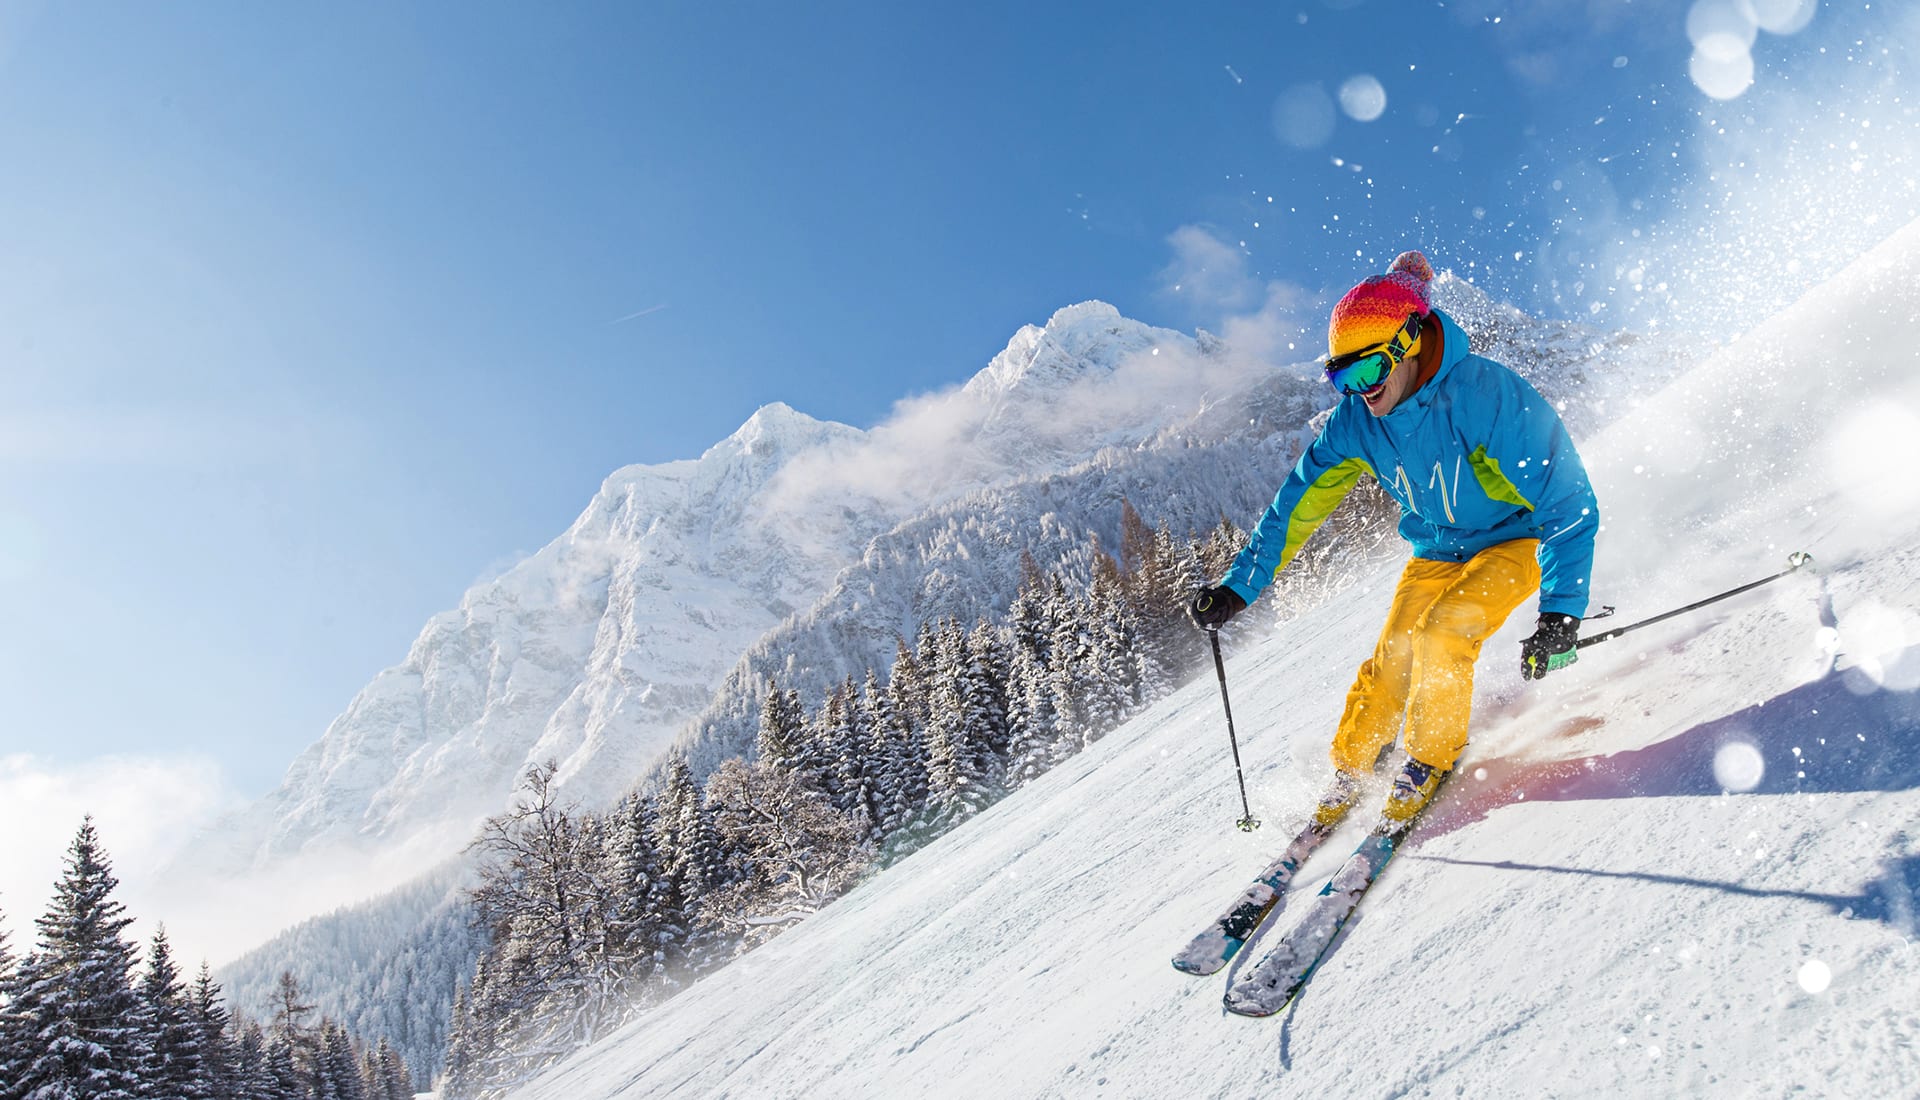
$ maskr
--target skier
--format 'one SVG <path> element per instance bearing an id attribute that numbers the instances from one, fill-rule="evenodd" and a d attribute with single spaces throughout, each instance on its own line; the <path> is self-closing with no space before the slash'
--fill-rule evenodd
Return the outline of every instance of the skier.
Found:
<path id="1" fill-rule="evenodd" d="M 1433 269 L 1420 251 L 1397 256 L 1386 275 L 1369 277 L 1346 294 L 1331 312 L 1326 376 L 1344 396 L 1298 463 L 1219 584 L 1197 591 L 1189 612 L 1203 629 L 1216 630 L 1254 601 L 1364 474 L 1373 474 L 1402 510 L 1399 532 L 1413 546 L 1374 652 L 1359 668 L 1332 742 L 1335 779 L 1313 814 L 1313 827 L 1329 833 L 1358 800 L 1361 776 L 1379 768 L 1404 723 L 1406 760 L 1382 811 L 1388 830 L 1404 828 L 1429 800 L 1466 746 L 1474 663 L 1482 645 L 1536 587 L 1540 592 L 1536 630 L 1522 644 L 1522 676 L 1536 679 L 1574 662 L 1578 627 L 1585 610 L 1599 509 L 1580 458 L 1557 413 L 1531 385 L 1500 363 L 1471 353 L 1459 324 L 1428 301 Z"/>

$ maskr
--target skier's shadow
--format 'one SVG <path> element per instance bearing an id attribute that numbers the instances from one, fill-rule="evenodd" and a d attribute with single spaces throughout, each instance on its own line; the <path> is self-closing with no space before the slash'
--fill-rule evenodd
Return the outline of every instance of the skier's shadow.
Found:
<path id="1" fill-rule="evenodd" d="M 1467 762 L 1426 816 L 1412 847 L 1480 821 L 1499 808 L 1519 802 L 1560 802 L 1659 797 L 1758 797 L 1920 789 L 1920 691 L 1891 690 L 1884 684 L 1920 684 L 1920 646 L 1906 648 L 1881 665 L 1881 676 L 1873 680 L 1857 670 L 1833 671 L 1819 679 L 1641 749 L 1558 761 L 1530 762 L 1502 758 Z M 1856 895 L 1753 890 L 1735 883 L 1497 862 L 1483 865 L 1523 870 L 1630 878 L 1714 888 L 1754 896 L 1794 896 L 1828 905 L 1836 910 L 1913 929 L 1914 888 L 1920 885 L 1920 855 L 1902 855 L 1906 837 L 1896 833 L 1881 877 Z M 1559 733 L 1576 733 L 1605 720 L 1573 718 Z"/>

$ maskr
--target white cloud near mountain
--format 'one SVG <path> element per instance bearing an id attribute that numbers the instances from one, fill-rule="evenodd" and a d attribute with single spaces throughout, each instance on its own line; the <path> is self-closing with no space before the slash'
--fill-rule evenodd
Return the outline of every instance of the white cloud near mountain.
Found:
<path id="1" fill-rule="evenodd" d="M 198 756 L 107 756 L 67 765 L 27 754 L 0 755 L 0 834 L 8 838 L 0 848 L 0 906 L 17 952 L 31 945 L 35 919 L 44 912 L 55 881 L 62 872 L 66 848 L 89 813 L 124 887 L 119 897 L 136 919 L 153 917 L 140 904 L 158 885 L 145 876 L 168 861 L 195 832 L 242 801 L 220 766 L 210 758 Z M 197 959 L 204 945 L 181 945 L 183 958 Z"/>

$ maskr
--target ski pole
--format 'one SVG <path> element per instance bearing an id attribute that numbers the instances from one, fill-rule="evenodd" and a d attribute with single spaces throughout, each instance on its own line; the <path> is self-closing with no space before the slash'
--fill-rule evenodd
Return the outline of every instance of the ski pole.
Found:
<path id="1" fill-rule="evenodd" d="M 1803 551 L 1795 551 L 1788 556 L 1788 568 L 1780 572 L 1690 604 L 1626 626 L 1607 631 L 1576 641 L 1575 649 L 1580 649 L 1616 638 L 1630 632 L 1700 608 L 1771 582 L 1794 572 L 1813 562 L 1811 556 Z M 1611 614 L 1610 607 L 1603 614 Z"/>
<path id="2" fill-rule="evenodd" d="M 1231 713 L 1217 628 L 1208 629 L 1212 647 L 1213 658 L 1219 683 L 1240 793 L 1242 798 L 1244 816 L 1236 823 L 1239 830 L 1250 832 L 1259 827 L 1260 822 L 1252 816 L 1245 786 L 1243 772 Z"/>

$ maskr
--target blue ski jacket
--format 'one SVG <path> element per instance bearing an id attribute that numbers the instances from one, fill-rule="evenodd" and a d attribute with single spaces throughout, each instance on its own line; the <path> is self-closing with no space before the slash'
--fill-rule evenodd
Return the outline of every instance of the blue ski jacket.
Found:
<path id="1" fill-rule="evenodd" d="M 1420 559 L 1461 562 L 1492 545 L 1516 539 L 1537 539 L 1542 576 L 1539 612 L 1584 616 L 1599 511 L 1586 471 L 1560 417 L 1538 391 L 1507 367 L 1469 351 L 1469 341 L 1452 317 L 1433 309 L 1444 333 L 1442 362 L 1434 376 L 1382 418 L 1372 416 L 1359 396 L 1344 397 L 1283 485 L 1221 582 L 1251 604 L 1365 473 L 1373 475 L 1403 511 L 1398 530 Z"/>

